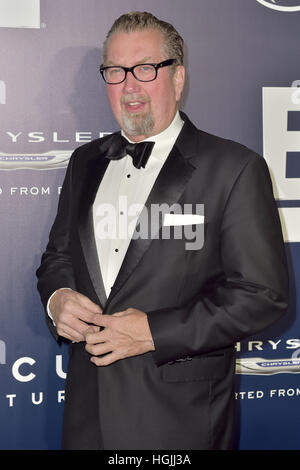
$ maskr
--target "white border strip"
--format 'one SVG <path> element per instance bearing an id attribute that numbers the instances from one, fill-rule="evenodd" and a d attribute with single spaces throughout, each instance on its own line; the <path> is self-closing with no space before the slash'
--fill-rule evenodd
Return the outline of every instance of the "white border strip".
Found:
<path id="1" fill-rule="evenodd" d="M 21 28 L 31 28 L 40 29 L 40 0 L 0 0 L 0 27 Z"/>

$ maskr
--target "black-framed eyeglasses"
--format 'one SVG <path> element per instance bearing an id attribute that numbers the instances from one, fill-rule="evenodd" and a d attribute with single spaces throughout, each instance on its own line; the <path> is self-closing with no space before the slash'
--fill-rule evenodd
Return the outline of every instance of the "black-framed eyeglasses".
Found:
<path id="1" fill-rule="evenodd" d="M 114 66 L 107 66 L 100 65 L 99 70 L 104 80 L 108 84 L 119 84 L 125 81 L 128 72 L 131 72 L 136 79 L 142 82 L 149 82 L 154 81 L 157 77 L 158 69 L 174 64 L 176 61 L 176 59 L 168 59 L 158 63 L 152 63 L 138 64 L 132 67 Z"/>

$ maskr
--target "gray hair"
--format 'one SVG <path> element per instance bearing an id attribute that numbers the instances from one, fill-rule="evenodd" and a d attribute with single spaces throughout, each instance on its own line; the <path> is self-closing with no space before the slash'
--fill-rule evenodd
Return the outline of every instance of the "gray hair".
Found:
<path id="1" fill-rule="evenodd" d="M 150 13 L 146 12 L 136 12 L 131 12 L 121 15 L 113 24 L 107 35 L 103 45 L 103 49 L 102 53 L 103 63 L 105 64 L 107 57 L 107 44 L 111 35 L 117 32 L 124 32 L 128 33 L 138 31 L 151 30 L 155 29 L 161 32 L 164 38 L 164 53 L 168 59 L 169 58 L 176 59 L 176 65 L 183 65 L 184 54 L 183 49 L 184 42 L 182 38 L 176 30 L 170 23 L 160 20 Z"/>

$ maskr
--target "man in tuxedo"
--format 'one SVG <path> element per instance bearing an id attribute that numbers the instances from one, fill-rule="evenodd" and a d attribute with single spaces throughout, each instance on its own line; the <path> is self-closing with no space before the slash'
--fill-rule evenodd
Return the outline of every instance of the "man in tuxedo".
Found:
<path id="1" fill-rule="evenodd" d="M 287 268 L 280 224 L 265 160 L 242 145 L 199 131 L 178 108 L 185 77 L 182 39 L 173 26 L 147 13 L 136 12 L 123 15 L 112 26 L 104 45 L 102 72 L 110 105 L 121 131 L 79 147 L 71 157 L 62 190 L 57 214 L 41 264 L 37 272 L 39 289 L 50 329 L 56 338 L 63 337 L 70 340 L 70 356 L 67 375 L 62 448 L 67 449 L 227 449 L 232 448 L 234 429 L 234 401 L 233 386 L 235 369 L 234 346 L 236 342 L 265 328 L 281 317 L 287 308 Z M 154 209 L 164 207 L 158 218 Z"/>

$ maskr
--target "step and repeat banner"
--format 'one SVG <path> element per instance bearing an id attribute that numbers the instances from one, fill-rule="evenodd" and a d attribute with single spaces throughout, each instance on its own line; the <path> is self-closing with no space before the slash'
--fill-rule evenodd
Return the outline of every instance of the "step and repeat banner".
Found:
<path id="1" fill-rule="evenodd" d="M 59 449 L 67 362 L 67 344 L 56 344 L 46 327 L 43 309 L 36 288 L 35 272 L 39 264 L 55 214 L 62 183 L 70 155 L 77 146 L 117 129 L 106 98 L 104 83 L 97 70 L 101 62 L 101 46 L 107 32 L 114 20 L 123 13 L 134 10 L 145 10 L 173 24 L 185 39 L 186 51 L 187 82 L 181 106 L 198 127 L 208 132 L 241 142 L 264 156 L 270 168 L 283 229 L 290 272 L 290 306 L 287 315 L 273 327 L 236 345 L 237 354 L 235 396 L 237 404 L 237 449 L 299 449 L 300 387 L 300 81 L 299 54 L 300 30 L 300 0 L 43 0 L 0 0 L 0 310 L 0 449 Z"/>

